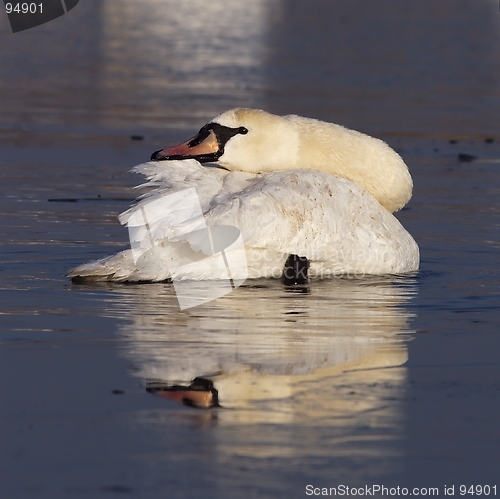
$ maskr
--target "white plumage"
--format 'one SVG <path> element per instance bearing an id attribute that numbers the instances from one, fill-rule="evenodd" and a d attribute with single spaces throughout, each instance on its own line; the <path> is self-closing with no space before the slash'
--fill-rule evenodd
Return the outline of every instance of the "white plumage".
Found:
<path id="1" fill-rule="evenodd" d="M 135 171 L 144 174 L 149 181 L 143 185 L 152 188 L 138 203 L 120 216 L 121 223 L 127 224 L 138 210 L 152 202 L 186 189 L 195 188 L 206 226 L 236 226 L 241 232 L 243 246 L 234 245 L 225 251 L 226 263 L 217 255 L 205 257 L 188 265 L 170 265 L 194 247 L 190 229 L 199 227 L 200 217 L 182 221 L 172 211 L 164 213 L 163 225 L 168 228 L 160 241 L 135 261 L 131 250 L 77 267 L 71 271 L 70 276 L 115 281 L 160 281 L 168 278 L 202 280 L 227 278 L 227 262 L 233 279 L 280 277 L 288 254 L 306 256 L 310 263 L 310 277 L 396 273 L 416 271 L 419 265 L 419 250 L 414 240 L 385 206 L 392 210 L 401 208 L 411 196 L 412 183 L 406 166 L 400 157 L 382 141 L 338 126 L 298 117 L 279 117 L 255 110 L 231 110 L 211 121 L 233 130 L 239 126 L 247 127 L 244 135 L 237 135 L 217 144 L 224 152 L 217 162 L 232 171 L 203 166 L 194 159 L 150 162 L 136 167 Z M 274 142 L 279 145 L 280 156 L 269 150 Z M 366 174 L 363 182 L 355 182 L 363 169 Z M 196 152 L 197 146 L 184 150 Z M 335 151 L 327 150 L 329 142 Z M 178 146 L 167 151 L 180 151 Z"/>

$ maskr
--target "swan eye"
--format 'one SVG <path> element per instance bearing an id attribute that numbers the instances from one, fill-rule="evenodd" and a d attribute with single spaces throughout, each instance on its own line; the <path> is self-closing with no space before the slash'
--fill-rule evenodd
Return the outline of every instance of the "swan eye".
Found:
<path id="1" fill-rule="evenodd" d="M 248 129 L 244 127 L 239 127 L 238 129 L 238 133 L 244 135 L 248 133 Z"/>

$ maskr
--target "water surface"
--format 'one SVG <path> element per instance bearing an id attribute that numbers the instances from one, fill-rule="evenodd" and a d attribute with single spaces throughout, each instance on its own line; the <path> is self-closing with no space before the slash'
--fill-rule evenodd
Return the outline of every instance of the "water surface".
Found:
<path id="1" fill-rule="evenodd" d="M 242 4 L 190 1 L 181 3 L 149 0 L 144 2 L 82 2 L 70 13 L 47 25 L 14 35 L 1 31 L 0 84 L 1 328 L 0 491 L 8 498 L 106 497 L 121 493 L 136 497 L 303 497 L 306 485 L 324 486 L 384 484 L 388 486 L 423 487 L 482 483 L 493 485 L 497 477 L 500 403 L 499 346 L 499 251 L 500 83 L 498 3 L 490 0 L 430 1 L 397 5 L 389 0 L 320 2 L 259 1 Z M 277 280 L 249 281 L 231 294 L 199 307 L 180 312 L 172 285 L 73 285 L 63 274 L 74 265 L 109 254 L 128 246 L 127 232 L 115 218 L 130 205 L 141 179 L 126 172 L 157 149 L 184 139 L 219 112 L 234 106 L 251 106 L 321 118 L 375 134 L 395 147 L 410 166 L 415 186 L 413 201 L 397 216 L 420 244 L 423 263 L 417 275 L 317 281 L 290 290 Z M 211 405 L 215 392 L 191 385 L 196 377 L 214 385 L 220 406 L 205 410 L 180 404 Z"/>

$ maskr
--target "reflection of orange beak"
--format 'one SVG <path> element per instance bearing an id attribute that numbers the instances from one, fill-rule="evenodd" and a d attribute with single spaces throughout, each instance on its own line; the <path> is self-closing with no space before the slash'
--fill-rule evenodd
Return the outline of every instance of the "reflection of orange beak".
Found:
<path id="1" fill-rule="evenodd" d="M 218 392 L 215 388 L 213 382 L 209 378 L 196 377 L 189 386 L 175 385 L 170 385 L 159 381 L 153 381 L 145 388 L 148 392 L 165 399 L 174 401 L 187 406 L 205 409 L 216 407 L 220 407 L 218 400 Z"/>
<path id="2" fill-rule="evenodd" d="M 196 159 L 201 162 L 217 161 L 217 154 L 219 150 L 219 144 L 216 136 L 214 130 L 202 130 L 198 134 L 187 141 L 176 146 L 164 149 L 154 152 L 151 158 L 152 161 L 171 160 Z"/>
<path id="3" fill-rule="evenodd" d="M 184 405 L 204 409 L 212 407 L 213 396 L 211 392 L 203 391 L 195 391 L 187 389 L 186 390 L 164 391 L 159 391 L 155 392 L 155 395 L 168 400 L 172 400 Z"/>

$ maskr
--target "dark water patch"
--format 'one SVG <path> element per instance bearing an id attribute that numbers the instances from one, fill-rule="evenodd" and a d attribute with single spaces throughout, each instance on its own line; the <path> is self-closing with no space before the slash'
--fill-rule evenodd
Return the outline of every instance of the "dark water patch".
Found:
<path id="1" fill-rule="evenodd" d="M 465 153 L 459 153 L 457 157 L 458 161 L 461 162 L 468 163 L 473 161 L 477 159 L 477 156 Z"/>
<path id="2" fill-rule="evenodd" d="M 136 198 L 121 198 L 101 197 L 99 194 L 97 197 L 89 198 L 50 198 L 46 201 L 51 202 L 63 202 L 67 203 L 86 202 L 116 201 L 121 202 L 133 202 Z"/>

